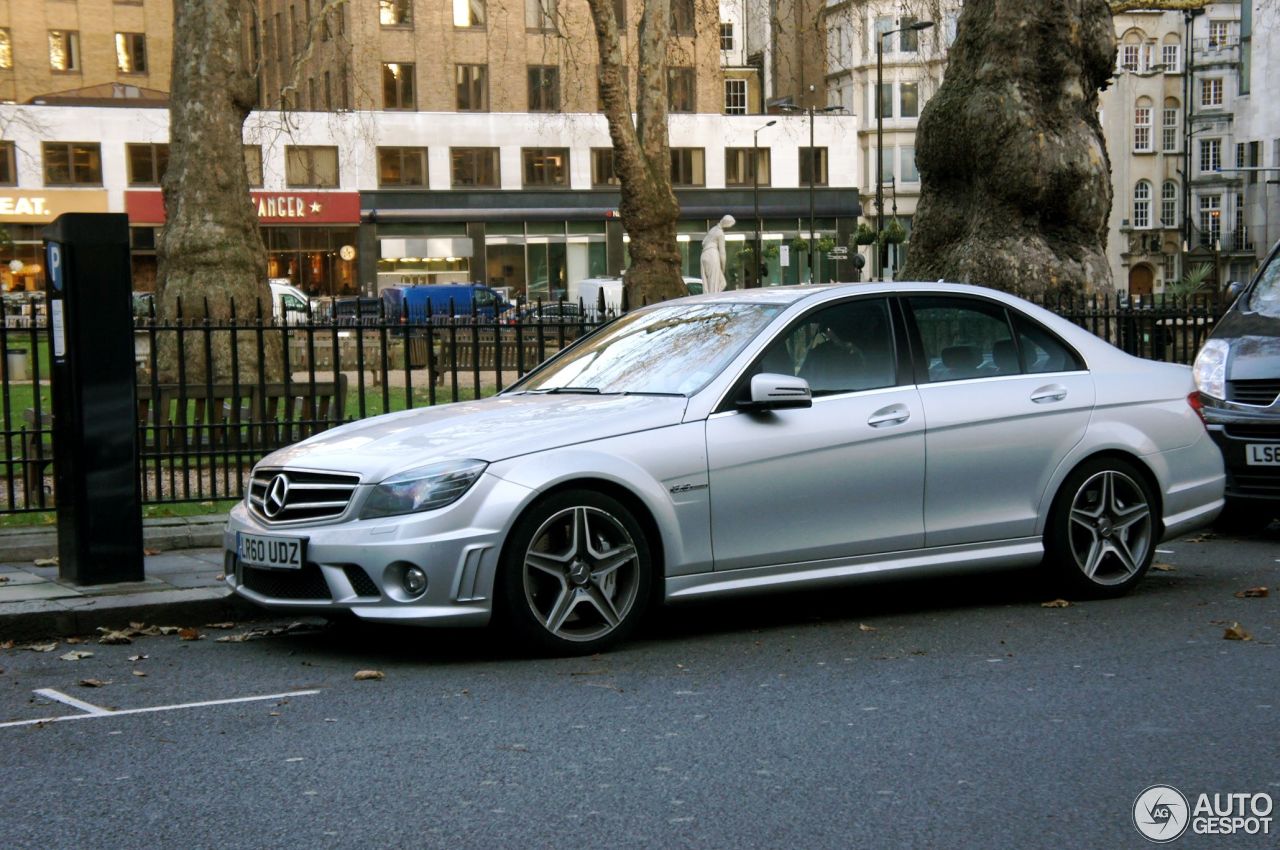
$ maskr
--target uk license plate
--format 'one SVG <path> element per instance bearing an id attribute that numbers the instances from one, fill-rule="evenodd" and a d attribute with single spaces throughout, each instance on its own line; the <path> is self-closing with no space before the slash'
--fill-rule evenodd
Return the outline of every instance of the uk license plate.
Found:
<path id="1" fill-rule="evenodd" d="M 280 569 L 301 569 L 304 563 L 306 538 L 272 536 L 238 533 L 237 538 L 237 555 L 242 563 L 252 566 Z"/>
<path id="2" fill-rule="evenodd" d="M 1246 444 L 1246 460 L 1248 465 L 1280 466 L 1280 443 L 1275 444 Z"/>

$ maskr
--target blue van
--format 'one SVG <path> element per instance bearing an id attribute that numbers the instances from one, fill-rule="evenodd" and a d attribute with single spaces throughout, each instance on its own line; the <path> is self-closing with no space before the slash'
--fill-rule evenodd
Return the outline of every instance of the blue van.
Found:
<path id="1" fill-rule="evenodd" d="M 512 305 L 491 288 L 479 283 L 399 285 L 385 288 L 382 293 L 386 316 L 393 319 L 399 318 L 406 323 L 419 324 L 427 322 L 429 314 L 433 323 L 450 321 L 451 317 L 470 319 L 473 315 L 478 319 L 492 321 L 497 316 L 510 309 Z"/>

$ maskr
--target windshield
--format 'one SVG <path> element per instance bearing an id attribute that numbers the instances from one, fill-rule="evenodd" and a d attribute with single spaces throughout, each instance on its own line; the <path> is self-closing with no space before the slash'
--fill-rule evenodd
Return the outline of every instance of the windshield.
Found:
<path id="1" fill-rule="evenodd" d="M 691 395 L 712 380 L 785 306 L 774 304 L 720 302 L 663 306 L 628 314 L 622 317 L 515 388 L 519 392 L 586 392 Z"/>
<path id="2" fill-rule="evenodd" d="M 1248 309 L 1270 317 L 1280 317 L 1280 253 L 1276 253 L 1261 274 L 1249 297 Z"/>

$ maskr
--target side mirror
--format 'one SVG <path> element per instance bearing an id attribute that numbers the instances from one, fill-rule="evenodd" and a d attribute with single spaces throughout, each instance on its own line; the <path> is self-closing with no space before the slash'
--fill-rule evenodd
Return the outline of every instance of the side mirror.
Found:
<path id="1" fill-rule="evenodd" d="M 810 387 L 803 378 L 774 373 L 762 373 L 752 377 L 750 387 L 750 400 L 737 403 L 741 409 L 760 411 L 799 408 L 807 408 L 812 406 L 812 397 Z"/>
<path id="2" fill-rule="evenodd" d="M 1226 293 L 1228 301 L 1233 303 L 1245 289 L 1245 284 L 1240 281 L 1233 281 L 1227 286 Z"/>

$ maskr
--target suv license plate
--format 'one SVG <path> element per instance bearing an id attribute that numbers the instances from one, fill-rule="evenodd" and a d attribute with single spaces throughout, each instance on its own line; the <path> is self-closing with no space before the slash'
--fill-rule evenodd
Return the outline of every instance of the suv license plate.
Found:
<path id="1" fill-rule="evenodd" d="M 238 533 L 237 538 L 237 555 L 240 561 L 247 565 L 278 569 L 301 569 L 304 563 L 306 538 L 280 537 Z"/>
<path id="2" fill-rule="evenodd" d="M 1248 465 L 1280 466 L 1280 444 L 1246 444 L 1246 460 Z"/>

